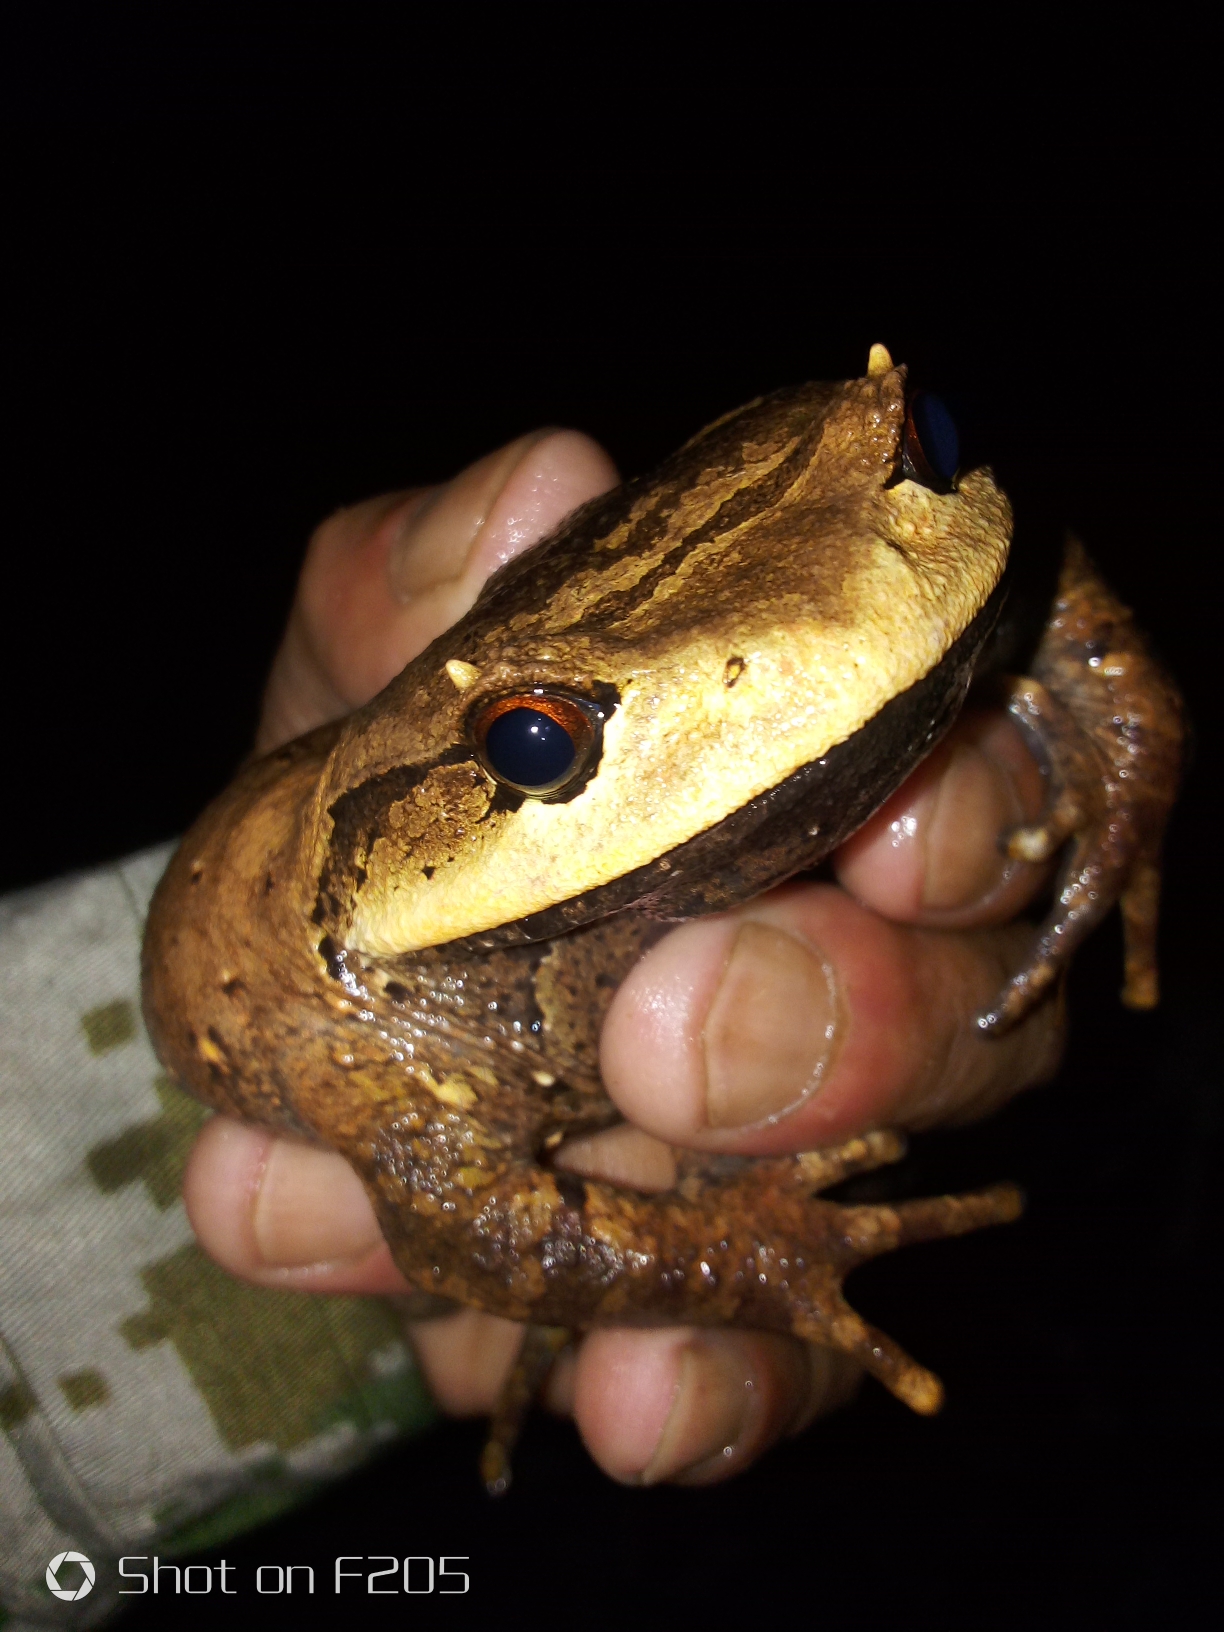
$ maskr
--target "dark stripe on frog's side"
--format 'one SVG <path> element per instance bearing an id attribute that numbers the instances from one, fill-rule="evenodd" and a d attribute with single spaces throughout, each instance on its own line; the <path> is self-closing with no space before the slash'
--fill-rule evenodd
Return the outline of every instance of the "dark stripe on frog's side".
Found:
<path id="1" fill-rule="evenodd" d="M 485 775 L 468 744 L 460 744 L 423 763 L 397 767 L 370 779 L 340 796 L 328 810 L 334 825 L 323 865 L 312 921 L 333 926 L 344 920 L 365 876 L 359 857 L 367 854 L 382 831 L 388 808 L 404 799 L 438 767 L 471 764 L 474 781 L 485 782 Z"/>
<path id="2" fill-rule="evenodd" d="M 763 398 L 720 420 L 646 476 L 634 478 L 576 511 L 552 538 L 508 563 L 490 578 L 464 625 L 479 640 L 496 631 L 511 617 L 538 615 L 578 571 L 619 567 L 626 561 L 659 550 L 678 500 L 693 487 L 693 449 L 706 446 L 710 470 L 722 468 L 729 490 L 713 514 L 689 533 L 675 539 L 635 586 L 600 597 L 583 612 L 583 623 L 602 628 L 650 599 L 661 580 L 675 573 L 698 544 L 748 522 L 773 508 L 810 462 L 822 436 L 830 409 L 842 398 L 842 387 L 821 384 L 787 388 Z M 797 446 L 773 468 L 749 483 L 742 472 L 744 443 L 752 442 L 758 423 L 776 429 L 779 403 L 795 409 Z M 612 550 L 602 551 L 601 544 L 627 522 L 634 505 L 653 489 L 656 502 L 628 528 L 625 538 Z M 472 660 L 481 661 L 473 647 Z"/>
<path id="3" fill-rule="evenodd" d="M 887 703 L 853 736 L 703 832 L 646 865 L 589 892 L 494 929 L 447 943 L 439 952 L 475 952 L 553 937 L 619 910 L 634 910 L 663 919 L 678 919 L 726 909 L 816 864 L 860 827 L 940 740 L 961 710 L 980 653 L 996 621 L 1007 591 L 1005 579 L 942 659 L 926 676 Z M 819 831 L 804 845 L 796 837 L 815 826 Z"/>

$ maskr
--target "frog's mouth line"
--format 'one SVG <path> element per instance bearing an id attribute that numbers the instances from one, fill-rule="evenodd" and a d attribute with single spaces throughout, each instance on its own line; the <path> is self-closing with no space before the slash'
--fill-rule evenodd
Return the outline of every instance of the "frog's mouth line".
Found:
<path id="1" fill-rule="evenodd" d="M 631 910 L 662 919 L 677 920 L 728 909 L 815 865 L 859 828 L 937 744 L 961 711 L 980 654 L 1000 614 L 1010 584 L 1006 573 L 983 607 L 933 670 L 889 702 L 847 740 L 699 834 L 651 862 L 597 888 L 488 931 L 439 944 L 438 952 L 471 954 L 551 938 L 612 913 Z"/>

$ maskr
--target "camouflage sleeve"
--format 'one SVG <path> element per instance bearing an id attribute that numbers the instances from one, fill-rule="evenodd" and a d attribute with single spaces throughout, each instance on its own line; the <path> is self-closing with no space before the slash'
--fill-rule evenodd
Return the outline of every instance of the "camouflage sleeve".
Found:
<path id="1" fill-rule="evenodd" d="M 181 1174 L 195 1133 L 208 1113 L 162 1075 L 139 1020 L 139 950 L 144 912 L 171 847 L 160 847 L 120 864 L 0 900 L 0 1603 L 3 1628 L 97 1625 L 116 1607 L 116 1561 L 122 1553 L 186 1553 L 258 1524 L 355 1466 L 393 1438 L 428 1424 L 432 1410 L 389 1303 L 376 1300 L 257 1290 L 228 1278 L 194 1244 L 180 1197 Z M 48 1566 L 64 1553 L 86 1555 L 93 1573 L 70 1556 L 48 1580 Z"/>

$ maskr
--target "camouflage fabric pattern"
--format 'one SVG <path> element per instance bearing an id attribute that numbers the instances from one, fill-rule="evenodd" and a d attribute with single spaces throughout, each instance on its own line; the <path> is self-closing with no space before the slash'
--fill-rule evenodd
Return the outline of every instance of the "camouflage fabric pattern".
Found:
<path id="1" fill-rule="evenodd" d="M 97 1626 L 117 1607 L 115 1560 L 123 1553 L 175 1554 L 213 1545 L 287 1508 L 395 1438 L 432 1421 L 432 1409 L 389 1302 L 252 1289 L 228 1277 L 195 1246 L 180 1198 L 181 1173 L 196 1132 L 208 1113 L 162 1075 L 139 1020 L 139 949 L 145 910 L 171 849 L 163 846 L 114 866 L 0 900 L 0 1601 L 3 1632 L 31 1626 Z M 45 1585 L 47 1563 L 64 1550 L 81 1551 L 97 1566 L 97 1587 L 78 1603 L 56 1600 Z"/>

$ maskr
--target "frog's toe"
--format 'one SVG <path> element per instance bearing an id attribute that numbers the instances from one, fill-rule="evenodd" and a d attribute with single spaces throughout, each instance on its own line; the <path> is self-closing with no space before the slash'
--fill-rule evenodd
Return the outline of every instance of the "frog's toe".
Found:
<path id="1" fill-rule="evenodd" d="M 895 1396 L 920 1415 L 934 1415 L 941 1409 L 944 1399 L 944 1388 L 938 1377 L 918 1363 L 884 1333 L 864 1320 L 844 1301 L 828 1318 L 797 1317 L 794 1326 L 795 1334 L 816 1345 L 835 1348 L 853 1357 Z"/>
<path id="2" fill-rule="evenodd" d="M 799 1277 L 793 1287 L 793 1333 L 807 1341 L 835 1348 L 852 1356 L 894 1395 L 921 1415 L 935 1414 L 943 1403 L 941 1381 L 909 1356 L 896 1342 L 861 1318 L 822 1271 Z M 976 1193 L 925 1198 L 889 1205 L 846 1206 L 838 1209 L 837 1235 L 849 1267 L 907 1244 L 949 1237 L 1017 1219 L 1023 1208 L 1023 1195 L 1015 1185 L 1001 1184 Z"/>
<path id="3" fill-rule="evenodd" d="M 1124 936 L 1124 981 L 1122 1000 L 1127 1007 L 1142 1009 L 1156 1007 L 1159 997 L 1156 939 L 1157 934 L 1160 881 L 1159 867 L 1146 859 L 1137 865 L 1120 899 Z"/>
<path id="4" fill-rule="evenodd" d="M 1089 821 L 1083 804 L 1069 786 L 1063 786 L 1053 804 L 1036 822 L 1021 824 L 1005 831 L 1000 838 L 1000 847 L 1009 858 L 1036 864 L 1044 863 L 1054 857 L 1070 837 L 1085 828 Z"/>
<path id="5" fill-rule="evenodd" d="M 979 1033 L 989 1036 L 1002 1036 L 1028 1015 L 1051 987 L 1056 983 L 1071 949 L 1067 949 L 1058 959 L 1042 959 L 1035 953 L 1029 964 L 1012 976 L 988 1008 L 977 1015 L 975 1023 Z"/>
<path id="6" fill-rule="evenodd" d="M 573 1335 L 569 1328 L 527 1325 L 517 1358 L 506 1378 L 490 1423 L 488 1436 L 481 1456 L 480 1471 L 488 1493 L 493 1496 L 505 1494 L 511 1482 L 511 1456 L 527 1414 L 541 1393 L 557 1358 L 570 1343 Z"/>
<path id="7" fill-rule="evenodd" d="M 1155 927 L 1159 872 L 1154 863 L 1138 860 L 1119 839 L 1118 823 L 1099 823 L 1077 834 L 1061 875 L 1053 907 L 1038 928 L 1028 959 L 1010 978 L 993 1003 L 976 1018 L 979 1032 L 999 1036 L 1023 1019 L 1058 981 L 1076 950 L 1118 902 L 1122 907 L 1127 937 L 1128 990 L 1133 965 L 1135 990 L 1155 989 Z M 1157 881 L 1137 896 L 1131 896 L 1132 882 L 1143 871 Z M 1138 934 L 1131 935 L 1131 917 L 1137 920 Z"/>
<path id="8" fill-rule="evenodd" d="M 1061 840 L 1048 825 L 1015 827 L 1003 836 L 1001 847 L 1010 859 L 1039 864 L 1049 860 L 1056 852 Z"/>

